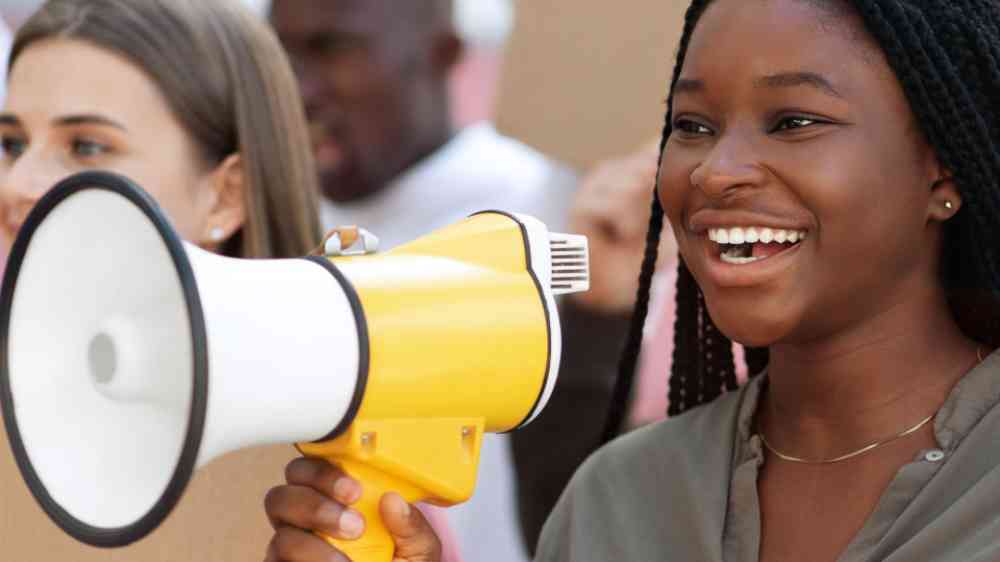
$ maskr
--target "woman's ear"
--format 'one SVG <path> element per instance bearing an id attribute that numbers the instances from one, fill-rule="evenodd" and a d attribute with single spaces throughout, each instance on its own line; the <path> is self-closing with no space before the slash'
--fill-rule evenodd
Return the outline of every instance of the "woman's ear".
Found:
<path id="1" fill-rule="evenodd" d="M 962 199 L 954 180 L 950 173 L 946 172 L 931 185 L 931 196 L 929 199 L 928 218 L 932 221 L 943 222 L 948 220 L 958 213 L 962 205 Z"/>
<path id="2" fill-rule="evenodd" d="M 197 243 L 203 248 L 210 251 L 217 251 L 220 246 L 238 232 L 245 225 L 247 213 L 245 202 L 246 176 L 241 155 L 237 153 L 225 158 L 207 177 L 208 207 L 202 233 Z"/>

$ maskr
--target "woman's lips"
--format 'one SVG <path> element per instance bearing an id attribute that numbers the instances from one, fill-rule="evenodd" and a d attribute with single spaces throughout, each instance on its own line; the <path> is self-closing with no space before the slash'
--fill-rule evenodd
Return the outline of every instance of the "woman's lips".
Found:
<path id="1" fill-rule="evenodd" d="M 26 205 L 21 207 L 8 209 L 3 212 L 3 221 L 2 228 L 12 240 L 21 229 L 28 215 L 36 202 L 37 201 L 33 201 L 30 206 Z"/>

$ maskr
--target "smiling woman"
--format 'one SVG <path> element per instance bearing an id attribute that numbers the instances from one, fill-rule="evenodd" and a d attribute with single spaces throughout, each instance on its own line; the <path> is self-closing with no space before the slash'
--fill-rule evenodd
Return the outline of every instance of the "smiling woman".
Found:
<path id="1" fill-rule="evenodd" d="M 671 421 L 624 437 L 595 454 L 579 472 L 544 531 L 539 560 L 652 559 L 667 551 L 677 560 L 962 560 L 991 558 L 1000 547 L 995 508 L 982 498 L 1000 487 L 1000 458 L 987 451 L 1000 424 L 1000 357 L 987 355 L 997 345 L 1000 289 L 995 223 L 1000 216 L 1000 129 L 987 125 L 996 121 L 1000 9 L 995 3 L 970 0 L 696 0 L 689 10 L 670 94 L 635 327 L 621 367 L 625 390 L 634 365 L 660 230 L 668 218 L 680 250 L 674 360 L 670 386 Z M 746 345 L 755 380 L 736 391 L 729 340 Z M 616 518 L 592 517 L 613 504 Z"/>

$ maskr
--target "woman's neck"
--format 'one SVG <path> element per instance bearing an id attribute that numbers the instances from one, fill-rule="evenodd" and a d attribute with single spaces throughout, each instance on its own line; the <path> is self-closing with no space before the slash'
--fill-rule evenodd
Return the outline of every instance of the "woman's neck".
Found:
<path id="1" fill-rule="evenodd" d="M 836 336 L 803 344 L 772 345 L 768 373 L 768 387 L 758 419 L 769 441 L 797 454 L 811 458 L 826 458 L 895 434 L 936 412 L 954 385 L 977 361 L 977 344 L 964 336 L 954 321 L 943 297 L 923 298 L 901 303 L 868 320 L 863 324 Z"/>

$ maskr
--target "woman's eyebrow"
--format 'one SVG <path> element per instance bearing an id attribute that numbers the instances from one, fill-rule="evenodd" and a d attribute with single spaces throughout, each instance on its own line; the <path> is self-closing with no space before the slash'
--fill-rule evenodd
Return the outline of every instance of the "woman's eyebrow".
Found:
<path id="1" fill-rule="evenodd" d="M 821 75 L 813 72 L 803 71 L 796 71 L 792 72 L 785 72 L 764 76 L 754 80 L 754 86 L 758 88 L 788 88 L 804 86 L 811 87 L 838 98 L 843 98 L 842 94 L 825 78 Z M 675 95 L 685 93 L 698 93 L 707 89 L 703 80 L 689 78 L 680 78 L 675 85 L 673 91 Z"/>
<path id="2" fill-rule="evenodd" d="M 683 93 L 697 93 L 703 91 L 705 87 L 703 80 L 681 78 L 674 84 L 673 93 L 675 95 Z"/>
<path id="3" fill-rule="evenodd" d="M 61 117 L 53 120 L 53 125 L 63 127 L 92 124 L 107 126 L 119 129 L 123 131 L 127 131 L 125 126 L 111 119 L 99 115 L 87 114 L 80 114 Z M 2 113 L 0 116 L 0 126 L 21 127 L 23 122 L 15 115 L 8 113 Z"/>
<path id="4" fill-rule="evenodd" d="M 77 115 L 70 115 L 57 118 L 53 120 L 53 125 L 59 127 L 63 127 L 83 125 L 99 125 L 112 127 L 127 132 L 127 128 L 118 122 L 103 116 L 94 114 L 79 114 Z M 2 123 L 2 116 L 0 116 L 0 123 Z"/>
<path id="5" fill-rule="evenodd" d="M 803 86 L 811 87 L 838 98 L 843 98 L 842 94 L 836 90 L 828 80 L 819 74 L 811 72 L 800 71 L 798 72 L 787 72 L 770 75 L 759 78 L 754 81 L 754 86 L 761 88 L 787 88 Z"/>

